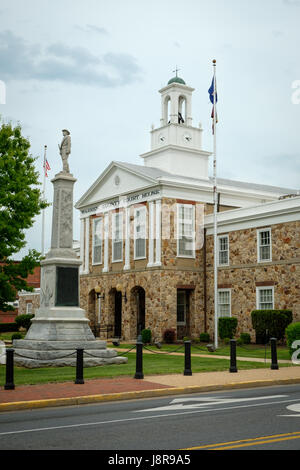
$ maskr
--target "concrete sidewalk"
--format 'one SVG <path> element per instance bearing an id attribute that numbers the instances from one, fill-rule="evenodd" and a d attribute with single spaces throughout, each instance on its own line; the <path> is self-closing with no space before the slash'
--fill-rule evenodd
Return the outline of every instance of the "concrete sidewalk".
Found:
<path id="1" fill-rule="evenodd" d="M 15 386 L 15 390 L 4 390 L 4 387 L 0 387 L 0 412 L 27 409 L 106 402 L 111 401 L 174 395 L 230 389 L 277 385 L 292 384 L 300 383 L 300 366 L 284 367 L 278 370 L 271 370 L 270 368 L 243 370 L 231 374 L 229 371 L 196 373 L 191 376 L 186 376 L 178 374 L 147 376 L 143 379 L 135 379 L 131 377 L 117 377 L 113 379 L 101 379 L 85 380 L 85 384 L 74 384 L 74 382 L 54 383 L 39 385 L 29 385 Z"/>

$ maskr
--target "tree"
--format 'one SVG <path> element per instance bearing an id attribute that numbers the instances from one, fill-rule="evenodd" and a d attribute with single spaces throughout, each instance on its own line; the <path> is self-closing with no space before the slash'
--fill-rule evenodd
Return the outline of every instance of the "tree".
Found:
<path id="1" fill-rule="evenodd" d="M 30 142 L 22 136 L 20 124 L 14 127 L 10 124 L 1 123 L 0 132 L 0 310 L 6 311 L 14 309 L 6 303 L 15 301 L 17 290 L 33 290 L 26 282 L 29 273 L 33 273 L 34 268 L 39 265 L 41 255 L 35 250 L 29 250 L 28 254 L 17 264 L 11 257 L 20 251 L 26 244 L 24 231 L 33 225 L 34 217 L 40 213 L 42 209 L 49 205 L 41 199 L 41 190 L 36 186 L 40 185 L 38 180 L 39 174 L 35 169 L 34 163 L 36 159 L 29 154 Z"/>

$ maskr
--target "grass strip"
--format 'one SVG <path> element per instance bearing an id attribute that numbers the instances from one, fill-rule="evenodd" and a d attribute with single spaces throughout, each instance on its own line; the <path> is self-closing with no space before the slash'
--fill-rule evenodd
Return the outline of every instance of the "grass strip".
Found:
<path id="1" fill-rule="evenodd" d="M 28 385 L 70 381 L 74 381 L 76 374 L 76 367 L 51 367 L 35 369 L 30 369 L 15 366 L 14 371 L 14 381 L 16 385 Z M 176 356 L 149 354 L 143 354 L 143 370 L 146 381 L 148 375 L 173 374 L 183 374 L 184 366 L 184 357 L 180 356 Z M 123 376 L 128 376 L 133 377 L 135 373 L 136 361 L 136 357 L 135 353 L 128 353 L 128 364 L 115 364 L 104 366 L 97 366 L 84 368 L 84 379 L 107 378 L 115 378 Z M 200 372 L 207 372 L 224 371 L 229 370 L 229 360 L 223 359 L 192 357 L 192 369 L 193 373 Z M 270 368 L 269 364 L 259 363 L 249 361 L 237 361 L 238 370 L 265 368 Z M 0 386 L 3 387 L 5 383 L 5 365 L 0 365 Z"/>

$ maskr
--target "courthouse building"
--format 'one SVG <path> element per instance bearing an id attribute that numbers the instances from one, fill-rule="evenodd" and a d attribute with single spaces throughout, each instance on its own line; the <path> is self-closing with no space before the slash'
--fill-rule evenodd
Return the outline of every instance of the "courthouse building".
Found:
<path id="1" fill-rule="evenodd" d="M 80 253 L 82 263 L 80 277 L 80 291 L 81 307 L 85 309 L 93 328 L 100 330 L 100 336 L 120 337 L 126 340 L 135 339 L 142 328 L 151 328 L 153 338 L 161 339 L 164 331 L 170 328 L 176 330 L 177 338 L 196 337 L 205 330 L 213 337 L 214 325 L 213 224 L 213 181 L 208 172 L 210 153 L 202 148 L 202 128 L 192 124 L 192 95 L 194 90 L 176 75 L 159 92 L 161 96 L 161 116 L 160 127 L 151 129 L 151 150 L 141 155 L 141 165 L 113 161 L 74 206 L 80 211 L 81 226 Z M 218 178 L 218 314 L 238 317 L 238 332 L 253 332 L 251 325 L 251 311 L 257 308 L 291 308 L 296 321 L 300 319 L 300 198 L 295 190 Z"/>

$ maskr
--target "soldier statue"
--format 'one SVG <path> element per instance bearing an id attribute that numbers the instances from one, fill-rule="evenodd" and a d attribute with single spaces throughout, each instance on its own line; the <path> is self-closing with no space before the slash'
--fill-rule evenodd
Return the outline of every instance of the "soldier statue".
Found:
<path id="1" fill-rule="evenodd" d="M 64 129 L 62 131 L 63 135 L 63 139 L 62 140 L 61 145 L 59 145 L 59 151 L 62 159 L 63 165 L 63 172 L 70 173 L 68 162 L 68 158 L 70 153 L 71 153 L 71 138 L 70 133 L 68 130 Z"/>

